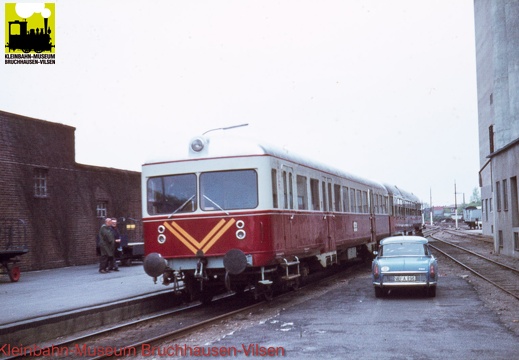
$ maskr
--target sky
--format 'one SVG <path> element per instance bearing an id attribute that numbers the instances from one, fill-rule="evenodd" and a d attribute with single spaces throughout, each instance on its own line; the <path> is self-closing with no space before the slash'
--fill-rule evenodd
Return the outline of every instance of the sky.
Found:
<path id="1" fill-rule="evenodd" d="M 437 206 L 454 204 L 456 183 L 457 203 L 469 202 L 474 189 L 478 187 L 479 156 L 473 0 L 161 0 L 145 1 L 123 0 L 90 0 L 60 1 L 55 2 L 55 30 L 52 35 L 55 46 L 56 65 L 11 65 L 0 63 L 0 110 L 75 127 L 76 159 L 78 163 L 138 171 L 148 159 L 187 147 L 190 139 L 211 129 L 247 123 L 247 127 L 230 130 L 235 135 L 252 136 L 362 177 L 392 184 L 415 194 L 425 203 Z M 5 19 L 3 3 L 0 18 Z"/>

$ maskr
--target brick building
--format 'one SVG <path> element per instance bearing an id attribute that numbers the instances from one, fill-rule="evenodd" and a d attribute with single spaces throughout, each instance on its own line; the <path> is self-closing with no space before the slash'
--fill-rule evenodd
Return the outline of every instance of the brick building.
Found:
<path id="1" fill-rule="evenodd" d="M 15 219 L 25 225 L 26 232 L 25 241 L 30 251 L 21 257 L 20 266 L 22 270 L 34 270 L 88 264 L 97 262 L 95 239 L 104 216 L 113 216 L 140 219 L 141 204 L 140 195 L 140 173 L 136 172 L 76 164 L 75 159 L 75 127 L 40 120 L 0 111 L 0 219 Z M 10 235 L 5 227 L 0 230 L 0 252 Z M 135 235 L 141 233 L 140 221 L 136 223 Z"/>

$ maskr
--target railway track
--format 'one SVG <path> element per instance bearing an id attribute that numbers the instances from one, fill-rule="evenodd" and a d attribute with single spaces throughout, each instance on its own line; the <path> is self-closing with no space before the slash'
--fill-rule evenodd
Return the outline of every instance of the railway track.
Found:
<path id="1" fill-rule="evenodd" d="M 73 358 L 98 359 L 132 357 L 136 356 L 169 358 L 173 354 L 187 350 L 180 346 L 175 345 L 175 341 L 191 334 L 220 324 L 225 320 L 240 314 L 249 314 L 255 310 L 257 311 L 266 306 L 275 306 L 276 302 L 291 301 L 290 295 L 298 298 L 299 294 L 289 291 L 275 297 L 272 302 L 254 300 L 252 294 L 246 293 L 236 296 L 231 293 L 217 296 L 209 306 L 203 305 L 198 302 L 175 308 L 165 312 L 101 330 L 87 333 L 76 337 L 39 345 L 26 346 L 13 356 L 2 359 L 39 359 L 43 357 L 48 357 L 68 359 Z M 307 290 L 311 292 L 313 287 L 320 287 L 334 281 L 346 270 L 341 271 L 319 273 L 307 284 L 299 289 L 303 292 Z M 187 351 L 196 351 L 195 348 Z"/>
<path id="2" fill-rule="evenodd" d="M 140 354 L 143 350 L 151 351 L 154 344 L 164 339 L 173 340 L 227 318 L 263 305 L 265 301 L 251 303 L 251 297 L 239 297 L 226 294 L 216 298 L 210 307 L 195 303 L 177 307 L 168 311 L 97 331 L 90 332 L 71 338 L 49 344 L 26 346 L 17 350 L 16 355 L 3 359 L 36 359 L 44 357 L 63 358 L 63 359 L 76 358 L 101 359 Z"/>
<path id="3" fill-rule="evenodd" d="M 437 251 L 481 278 L 515 298 L 519 301 L 519 269 L 496 261 L 488 257 L 464 247 L 442 239 L 438 234 L 439 230 L 426 236 L 434 240 L 430 242 L 431 248 Z M 452 235 L 466 239 L 470 239 L 470 234 L 459 234 L 455 232 L 448 232 Z"/>

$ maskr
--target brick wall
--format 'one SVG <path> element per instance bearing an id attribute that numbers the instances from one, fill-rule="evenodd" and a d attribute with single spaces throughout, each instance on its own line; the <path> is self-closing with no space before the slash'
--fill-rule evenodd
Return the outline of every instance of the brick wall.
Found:
<path id="1" fill-rule="evenodd" d="M 96 211 L 98 203 L 105 203 L 108 216 L 124 217 L 140 219 L 140 173 L 137 172 L 83 165 L 75 163 L 74 127 L 21 116 L 0 111 L 0 219 L 11 218 L 21 219 L 26 225 L 27 231 L 25 241 L 29 248 L 29 252 L 21 257 L 20 265 L 23 270 L 34 270 L 88 264 L 97 262 L 95 238 L 102 222 Z M 0 253 L 5 245 L 6 232 L 0 234 Z M 35 183 L 41 184 L 36 178 L 42 178 L 45 185 L 35 190 Z M 140 222 L 137 222 L 136 234 L 141 232 Z"/>

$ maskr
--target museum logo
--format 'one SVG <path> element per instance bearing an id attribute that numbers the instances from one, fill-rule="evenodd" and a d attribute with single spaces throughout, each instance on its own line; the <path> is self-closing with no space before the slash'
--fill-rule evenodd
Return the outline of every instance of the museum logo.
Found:
<path id="1" fill-rule="evenodd" d="M 55 64 L 55 3 L 5 3 L 5 64 Z"/>

